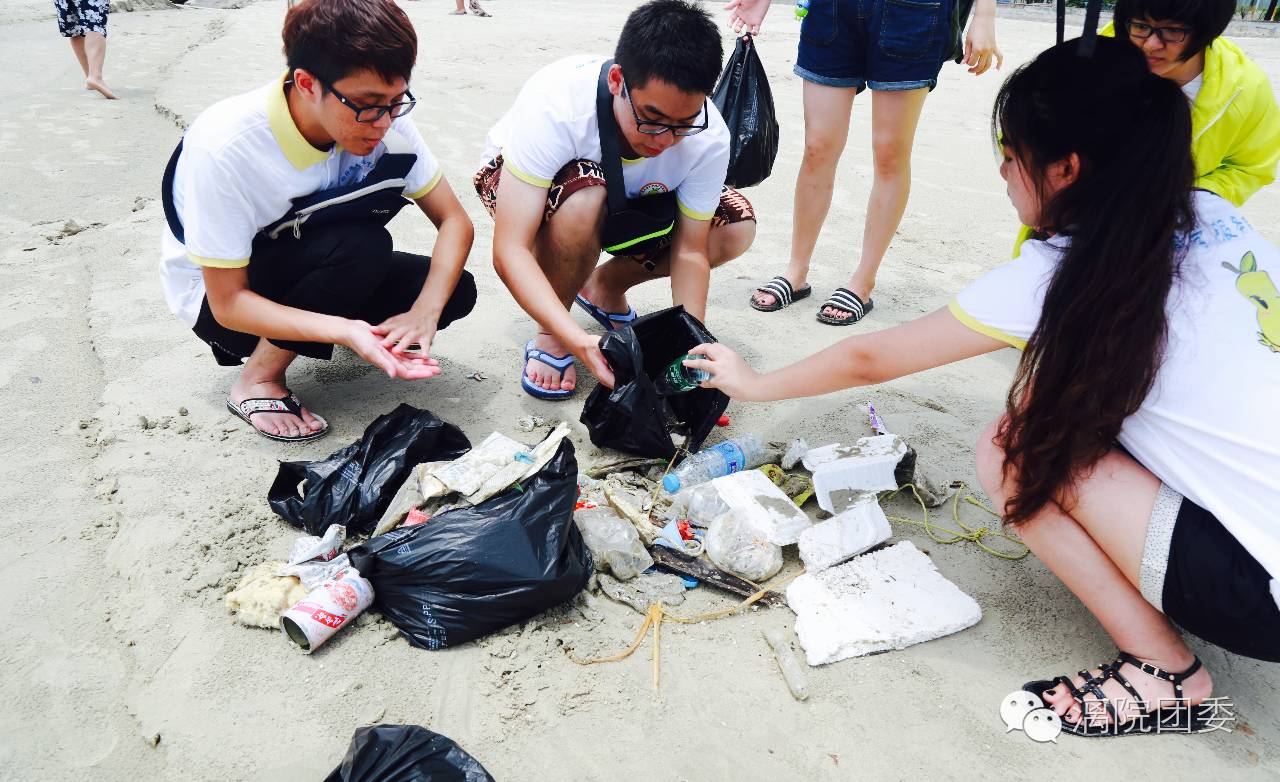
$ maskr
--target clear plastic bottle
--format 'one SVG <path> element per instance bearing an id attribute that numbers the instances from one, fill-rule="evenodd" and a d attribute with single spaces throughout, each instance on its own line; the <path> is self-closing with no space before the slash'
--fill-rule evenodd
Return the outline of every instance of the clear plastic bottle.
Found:
<path id="1" fill-rule="evenodd" d="M 693 390 L 709 378 L 709 374 L 704 370 L 684 366 L 683 361 L 691 359 L 705 359 L 706 356 L 698 354 L 685 354 L 672 361 L 655 382 L 656 389 L 661 396 L 669 396 Z"/>
<path id="2" fill-rule="evenodd" d="M 722 442 L 692 455 L 684 460 L 680 466 L 663 478 L 663 486 L 666 492 L 673 494 L 683 488 L 696 485 L 722 476 L 763 465 L 768 461 L 770 454 L 762 440 L 752 433 Z"/>

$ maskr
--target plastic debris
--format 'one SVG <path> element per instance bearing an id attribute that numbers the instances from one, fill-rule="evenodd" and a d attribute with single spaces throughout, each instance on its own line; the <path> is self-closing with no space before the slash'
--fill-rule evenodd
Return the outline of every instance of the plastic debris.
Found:
<path id="1" fill-rule="evenodd" d="M 816 666 L 849 658 L 908 646 L 948 635 L 976 624 L 982 617 L 978 604 L 939 573 L 929 558 L 910 542 L 905 541 L 887 548 L 860 556 L 844 564 L 815 573 L 805 573 L 790 584 L 786 591 L 788 603 L 797 616 L 795 629 L 810 665 Z"/>
<path id="2" fill-rule="evenodd" d="M 730 417 L 727 415 L 721 415 L 717 421 L 717 425 L 721 427 L 726 427 L 730 425 L 731 421 Z"/>
<path id="3" fill-rule="evenodd" d="M 716 479 L 681 493 L 673 501 L 671 512 L 688 519 L 692 523 L 702 526 L 711 526 L 716 519 L 726 513 L 731 512 L 754 526 L 768 541 L 777 545 L 789 545 L 797 542 L 802 531 L 812 525 L 810 519 L 793 501 L 760 470 L 747 470 Z"/>
<path id="4" fill-rule="evenodd" d="M 785 470 L 790 470 L 794 468 L 796 464 L 800 462 L 809 451 L 810 447 L 803 438 L 798 438 L 792 442 L 783 455 L 781 462 L 781 467 Z"/>
<path id="5" fill-rule="evenodd" d="M 332 560 L 340 553 L 345 537 L 345 525 L 332 525 L 325 532 L 324 536 L 302 536 L 296 539 L 292 547 L 288 562 L 289 566 L 313 560 L 326 561 Z"/>
<path id="6" fill-rule="evenodd" d="M 374 595 L 372 584 L 360 575 L 356 568 L 347 567 L 312 591 L 303 599 L 286 611 L 280 619 L 280 625 L 284 634 L 306 652 L 313 652 L 349 623 L 372 603 Z"/>
<path id="7" fill-rule="evenodd" d="M 788 688 L 793 696 L 800 701 L 806 700 L 809 696 L 808 685 L 801 666 L 790 643 L 785 637 L 781 630 L 773 629 L 761 633 L 770 647 Z"/>
<path id="8" fill-rule="evenodd" d="M 713 563 L 727 572 L 753 582 L 761 582 L 776 574 L 782 567 L 782 552 L 780 546 L 770 541 L 766 533 L 758 526 L 736 512 L 729 511 L 715 519 L 708 529 L 705 539 L 706 554 Z"/>
<path id="9" fill-rule="evenodd" d="M 597 570 L 609 572 L 615 577 L 625 581 L 636 577 L 653 565 L 652 558 L 641 542 L 636 528 L 610 507 L 592 507 L 574 511 L 574 519 L 591 553 Z"/>
<path id="10" fill-rule="evenodd" d="M 898 465 L 908 453 L 906 442 L 896 435 L 883 435 L 860 438 L 854 446 L 828 446 L 808 452 L 804 460 L 805 466 L 813 471 L 813 482 L 819 505 L 822 509 L 832 513 L 839 512 L 857 500 L 857 492 L 894 490 L 899 484 L 896 475 Z"/>
<path id="11" fill-rule="evenodd" d="M 685 585 L 679 576 L 661 573 L 645 573 L 628 582 L 624 583 L 606 574 L 597 574 L 598 583 L 601 589 L 608 597 L 631 607 L 642 615 L 647 614 L 650 606 L 657 604 L 672 606 L 680 605 L 685 599 Z"/>

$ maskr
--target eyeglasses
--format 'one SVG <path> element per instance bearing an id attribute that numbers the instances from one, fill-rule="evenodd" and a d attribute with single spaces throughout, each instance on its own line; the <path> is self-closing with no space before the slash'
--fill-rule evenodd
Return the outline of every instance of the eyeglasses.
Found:
<path id="1" fill-rule="evenodd" d="M 342 94 L 331 84 L 323 82 L 338 101 L 353 111 L 357 122 L 366 124 L 376 122 L 389 113 L 394 119 L 406 115 L 416 104 L 416 100 L 406 88 L 404 96 L 407 100 L 393 104 L 385 105 L 362 106 L 357 104 Z"/>
<path id="2" fill-rule="evenodd" d="M 701 125 L 675 125 L 658 122 L 641 118 L 630 96 L 628 87 L 624 78 L 622 86 L 624 97 L 630 106 L 638 131 L 643 134 L 657 136 L 670 131 L 674 136 L 683 137 L 697 134 L 708 128 L 709 120 L 706 97 L 704 99 L 701 114 L 703 118 Z"/>
<path id="3" fill-rule="evenodd" d="M 1154 33 L 1162 43 L 1171 44 L 1184 43 L 1192 31 L 1189 27 L 1156 27 L 1142 22 L 1130 21 L 1126 26 L 1131 37 L 1146 40 Z"/>

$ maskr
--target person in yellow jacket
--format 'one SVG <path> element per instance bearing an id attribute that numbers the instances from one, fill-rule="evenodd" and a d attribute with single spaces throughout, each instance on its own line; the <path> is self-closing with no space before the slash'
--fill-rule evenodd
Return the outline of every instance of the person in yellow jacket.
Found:
<path id="1" fill-rule="evenodd" d="M 1239 207 L 1261 188 L 1274 181 L 1280 154 L 1280 111 L 1266 75 L 1235 43 L 1221 36 L 1236 9 L 1235 0 L 1204 0 L 1192 4 L 1181 0 L 1117 0 L 1112 21 L 1099 34 L 1113 37 L 1117 29 L 1127 31 L 1130 42 L 1142 50 L 1152 73 L 1180 84 L 1192 104 L 1192 152 L 1196 167 L 1196 187 L 1214 192 Z M 1014 256 L 1019 256 L 1022 244 L 1035 230 L 1023 225 L 1015 242 Z"/>

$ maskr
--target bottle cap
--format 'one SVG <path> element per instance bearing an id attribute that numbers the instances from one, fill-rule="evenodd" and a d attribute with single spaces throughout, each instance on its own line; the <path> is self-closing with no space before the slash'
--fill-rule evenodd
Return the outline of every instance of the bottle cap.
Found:
<path id="1" fill-rule="evenodd" d="M 663 477 L 662 482 L 663 488 L 669 493 L 674 494 L 680 489 L 681 481 L 677 475 L 673 474 L 668 474 Z"/>

